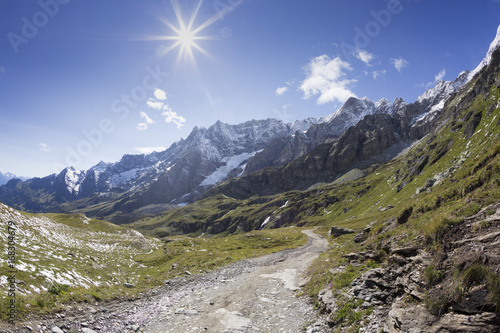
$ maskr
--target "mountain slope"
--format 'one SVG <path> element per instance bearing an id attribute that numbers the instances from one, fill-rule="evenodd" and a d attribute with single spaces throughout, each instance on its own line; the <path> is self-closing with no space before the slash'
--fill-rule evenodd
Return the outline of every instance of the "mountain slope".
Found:
<path id="1" fill-rule="evenodd" d="M 292 135 L 285 137 L 281 137 L 272 141 L 263 151 L 258 153 L 249 161 L 243 174 L 247 175 L 257 171 L 266 167 L 279 167 L 307 154 L 318 145 L 331 142 L 340 136 L 344 131 L 360 122 L 366 115 L 381 114 L 391 114 L 397 111 L 406 104 L 402 99 L 396 99 L 393 104 L 384 98 L 375 103 L 366 98 L 362 99 L 352 97 L 347 100 L 345 104 L 335 112 L 327 117 L 321 118 L 317 124 L 312 124 L 306 131 L 298 131 Z"/>
<path id="2" fill-rule="evenodd" d="M 6 225 L 10 222 L 15 232 L 16 261 L 15 259 L 16 278 L 24 282 L 18 285 L 19 293 L 26 294 L 37 293 L 41 290 L 47 291 L 50 286 L 56 283 L 86 288 L 110 285 L 134 280 L 139 277 L 130 274 L 126 277 L 109 268 L 118 266 L 133 267 L 139 265 L 130 257 L 143 253 L 149 252 L 161 245 L 159 241 L 149 240 L 136 231 L 115 226 L 112 223 L 88 219 L 82 214 L 66 215 L 51 214 L 38 216 L 21 212 L 0 203 L 0 221 Z M 3 257 L 0 261 L 1 278 L 0 288 L 7 287 L 8 266 Z M 0 233 L 3 239 L 7 239 L 7 228 L 1 228 Z M 6 249 L 2 243 L 2 249 Z"/>

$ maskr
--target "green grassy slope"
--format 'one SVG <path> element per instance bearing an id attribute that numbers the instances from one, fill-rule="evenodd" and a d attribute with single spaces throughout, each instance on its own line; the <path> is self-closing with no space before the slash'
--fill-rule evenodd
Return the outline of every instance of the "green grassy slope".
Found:
<path id="1" fill-rule="evenodd" d="M 299 228 L 260 231 L 226 237 L 220 236 L 210 238 L 178 236 L 165 242 L 153 237 L 146 237 L 134 230 L 118 226 L 108 222 L 88 219 L 82 214 L 32 214 L 21 212 L 0 203 L 0 290 L 4 304 L 0 309 L 0 318 L 7 319 L 8 305 L 12 298 L 9 294 L 10 276 L 15 276 L 15 303 L 19 317 L 32 313 L 42 313 L 62 309 L 74 302 L 94 303 L 98 301 L 134 298 L 149 290 L 162 286 L 165 280 L 183 274 L 188 270 L 194 274 L 204 272 L 246 258 L 258 256 L 305 244 L 306 238 Z M 14 239 L 9 246 L 9 231 Z"/>

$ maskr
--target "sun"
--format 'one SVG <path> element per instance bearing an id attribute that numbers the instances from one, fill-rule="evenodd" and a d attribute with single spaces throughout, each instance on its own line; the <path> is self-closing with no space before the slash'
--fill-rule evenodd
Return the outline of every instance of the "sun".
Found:
<path id="1" fill-rule="evenodd" d="M 158 39 L 172 41 L 172 43 L 161 50 L 160 55 L 165 55 L 177 48 L 179 49 L 177 54 L 176 65 L 183 61 L 190 63 L 196 68 L 195 50 L 205 56 L 210 57 L 209 53 L 198 44 L 198 41 L 202 40 L 215 39 L 212 36 L 200 35 L 201 32 L 220 18 L 220 16 L 216 15 L 194 28 L 194 23 L 203 0 L 199 1 L 188 22 L 183 17 L 177 0 L 171 0 L 172 7 L 174 11 L 177 21 L 177 26 L 168 21 L 163 19 L 162 21 L 171 31 L 171 35 L 160 36 Z"/>

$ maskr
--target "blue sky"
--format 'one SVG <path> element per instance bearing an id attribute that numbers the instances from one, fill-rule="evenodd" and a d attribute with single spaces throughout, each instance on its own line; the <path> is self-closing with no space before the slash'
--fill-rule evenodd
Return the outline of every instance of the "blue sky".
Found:
<path id="1" fill-rule="evenodd" d="M 194 126 L 209 126 L 219 120 L 233 124 L 253 119 L 280 118 L 285 121 L 325 116 L 335 111 L 351 95 L 373 99 L 402 97 L 411 103 L 438 79 L 453 80 L 461 71 L 474 69 L 484 57 L 500 23 L 500 0 L 203 0 L 179 0 L 177 6 L 170 1 L 39 0 L 31 1 L 3 0 L 0 4 L 0 152 L 0 171 L 26 176 L 44 176 L 59 171 L 70 164 L 80 169 L 87 169 L 100 161 L 115 162 L 124 154 L 135 154 L 169 147 L 172 143 L 188 136 Z M 183 33 L 174 8 L 178 10 L 187 31 Z M 188 29 L 193 12 L 196 16 Z"/>

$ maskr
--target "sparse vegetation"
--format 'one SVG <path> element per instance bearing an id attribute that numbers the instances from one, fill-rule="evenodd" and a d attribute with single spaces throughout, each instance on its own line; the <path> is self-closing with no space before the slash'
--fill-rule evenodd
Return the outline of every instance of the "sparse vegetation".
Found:
<path id="1" fill-rule="evenodd" d="M 107 222 L 87 219 L 81 214 L 68 215 L 58 214 L 36 215 L 11 211 L 5 206 L 0 206 L 0 216 L 3 222 L 14 218 L 28 237 L 17 246 L 17 264 L 22 264 L 15 277 L 20 281 L 18 285 L 25 295 L 17 294 L 16 304 L 22 317 L 27 311 L 45 313 L 57 310 L 65 304 L 76 302 L 92 303 L 113 300 L 137 298 L 147 291 L 163 285 L 164 281 L 188 271 L 194 274 L 200 274 L 240 260 L 300 246 L 306 243 L 307 237 L 300 228 L 271 229 L 231 235 L 221 235 L 206 237 L 202 235 L 171 237 L 162 241 L 152 238 L 146 238 L 137 232 Z M 0 275 L 6 275 L 9 270 L 5 262 L 0 265 Z M 0 316 L 6 319 L 8 307 L 1 307 Z M 37 266 L 25 266 L 26 258 L 35 261 Z M 30 237 L 30 233 L 37 233 L 37 237 Z M 125 284 L 132 285 L 134 288 L 127 288 Z M 5 292 L 5 287 L 1 287 L 0 291 Z M 70 281 L 70 277 L 78 277 Z M 5 249 L 0 244 L 0 250 Z"/>
<path id="2" fill-rule="evenodd" d="M 443 213 L 433 217 L 426 227 L 425 234 L 429 242 L 434 241 L 435 242 L 441 240 L 447 227 L 462 221 L 462 219 L 458 218 L 451 218 L 447 213 Z"/>
<path id="3" fill-rule="evenodd" d="M 428 287 L 431 287 L 437 284 L 440 280 L 442 276 L 441 272 L 437 270 L 431 265 L 425 269 L 424 274 L 424 279 Z"/>

